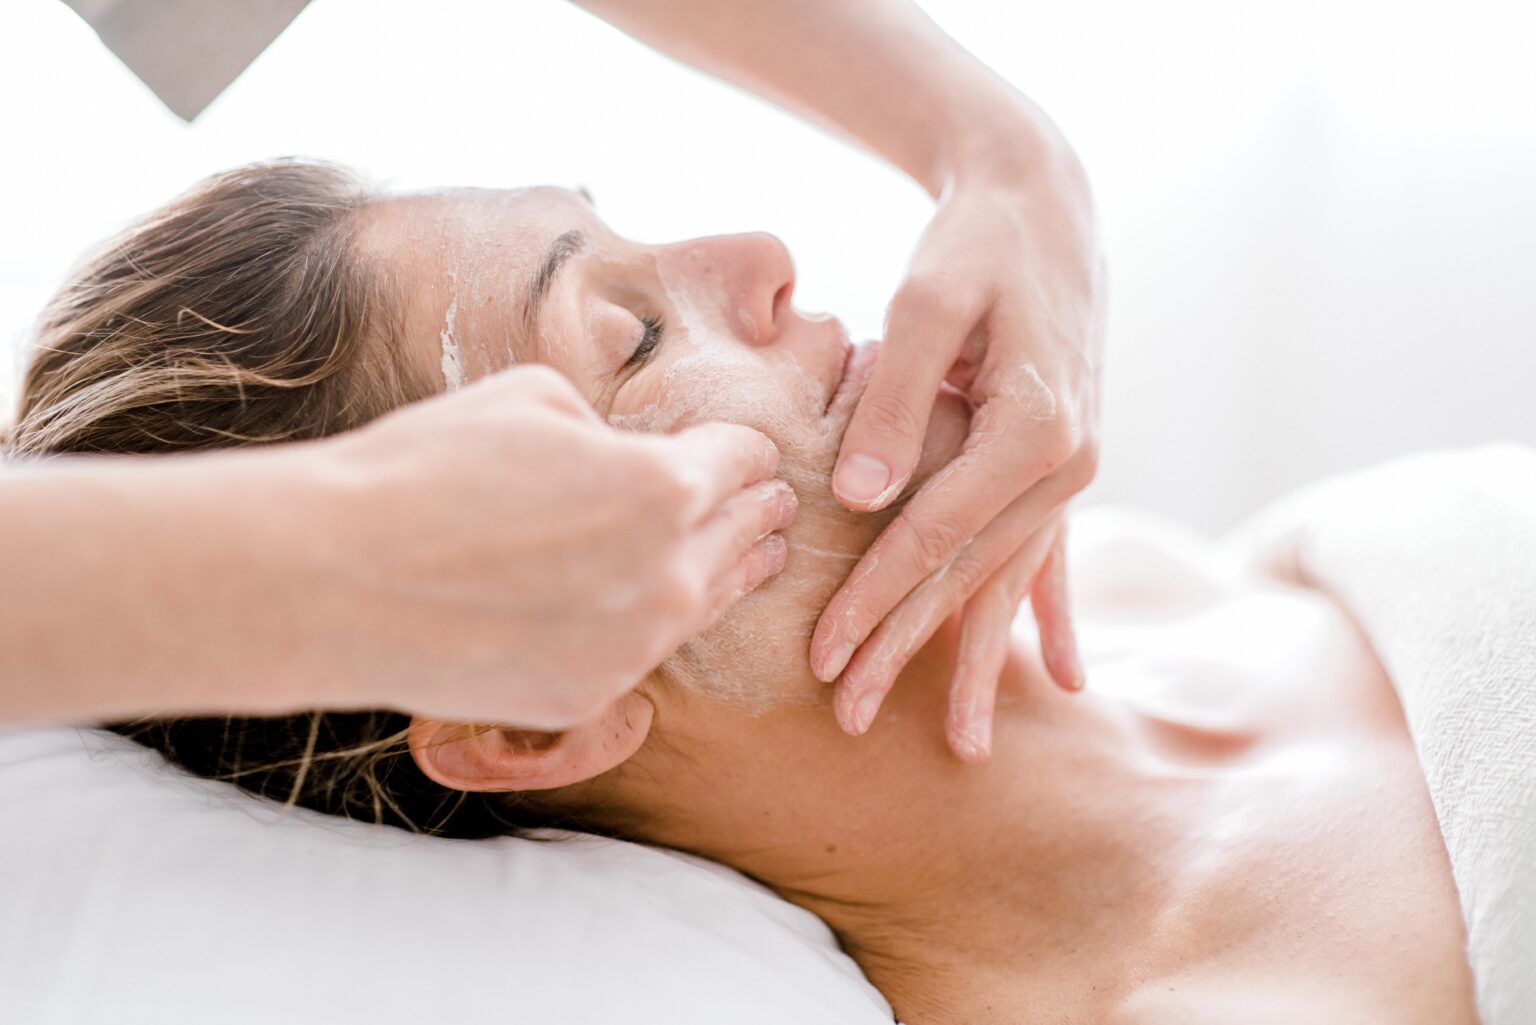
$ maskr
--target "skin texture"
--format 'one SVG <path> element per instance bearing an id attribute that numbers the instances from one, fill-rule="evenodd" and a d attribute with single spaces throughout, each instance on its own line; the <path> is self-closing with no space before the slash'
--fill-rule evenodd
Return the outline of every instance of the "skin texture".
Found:
<path id="1" fill-rule="evenodd" d="M 843 509 L 830 494 L 829 472 L 870 354 L 854 358 L 849 386 L 836 393 L 852 348 L 837 321 L 803 314 L 792 308 L 794 268 L 781 242 L 766 234 L 720 236 L 657 246 L 634 244 L 611 233 L 583 197 L 560 189 L 540 188 L 509 192 L 462 190 L 398 197 L 373 209 L 362 244 L 369 257 L 395 280 L 405 303 L 403 335 L 422 375 L 441 374 L 439 335 L 451 309 L 464 378 L 472 382 L 519 363 L 538 362 L 558 370 L 602 418 L 637 432 L 673 432 L 704 421 L 725 420 L 763 432 L 781 453 L 776 472 L 798 495 L 797 523 L 782 531 L 788 554 L 778 589 L 746 595 L 714 630 L 685 644 L 664 666 L 671 683 L 724 696 L 753 711 L 789 702 L 826 705 L 832 691 L 811 673 L 807 654 L 816 614 L 893 512 L 862 514 Z M 941 395 L 915 485 L 958 452 L 966 431 L 970 407 L 957 393 Z M 554 241 L 577 231 L 583 238 L 552 283 L 534 325 L 525 322 L 525 290 Z M 713 673 L 714 665 L 748 661 L 748 656 L 797 671 L 792 683 L 779 673 L 763 683 L 740 674 L 727 679 Z M 663 321 L 661 341 L 641 366 L 624 367 L 644 335 L 647 316 Z"/>
<path id="2" fill-rule="evenodd" d="M 850 734 L 867 729 L 903 665 L 951 613 L 962 612 L 973 656 L 960 665 L 948 727 L 953 748 L 968 761 L 985 759 L 990 743 L 991 678 L 1019 602 L 1029 594 L 1053 680 L 1070 690 L 1083 682 L 1064 590 L 1064 505 L 1094 477 L 1097 465 L 1099 362 L 1104 327 L 1105 275 L 1086 176 L 1068 141 L 1037 106 L 975 59 L 908 0 L 642 0 L 582 0 L 583 6 L 644 42 L 837 131 L 882 157 L 931 194 L 937 207 L 889 304 L 883 348 L 841 443 L 833 491 L 850 510 L 886 509 L 897 496 L 911 496 L 935 396 L 946 386 L 963 391 L 977 411 L 962 451 L 904 506 L 826 607 L 815 632 L 811 658 L 820 679 L 838 682 L 836 715 Z"/>
<path id="3" fill-rule="evenodd" d="M 1475 1021 L 1454 886 L 1418 764 L 1389 680 L 1358 631 L 1327 598 L 1264 580 L 1213 580 L 1152 544 L 1113 553 L 1108 565 L 1152 566 L 1138 578 L 1099 573 L 1100 589 L 1084 598 L 1105 626 L 1086 655 L 1096 688 L 1076 695 L 1051 685 L 1037 645 L 1015 635 L 1001 654 L 995 757 L 979 768 L 952 759 L 940 729 L 964 626 L 952 620 L 919 648 L 873 729 L 851 740 L 834 724 L 804 651 L 820 603 L 880 528 L 807 485 L 826 481 L 837 447 L 823 407 L 840 336 L 789 309 L 785 254 L 766 236 L 738 236 L 643 248 L 608 236 L 581 200 L 551 189 L 520 193 L 457 193 L 405 198 L 380 210 L 372 243 L 414 287 L 410 323 L 434 326 L 458 296 L 464 358 L 471 377 L 516 358 L 548 357 L 602 413 L 664 427 L 730 411 L 774 438 L 802 495 L 785 570 L 594 722 L 556 734 L 421 717 L 412 724 L 413 756 L 428 775 L 455 788 L 527 792 L 602 829 L 700 853 L 744 870 L 825 919 L 907 1024 L 1034 1021 L 1176 1023 L 1229 1021 L 1455 1023 Z M 546 317 L 525 337 L 505 296 L 546 242 L 574 226 L 587 234 L 592 254 L 553 286 Z M 615 375 L 651 314 L 674 318 L 680 328 L 637 373 Z M 944 434 L 930 425 L 925 463 L 941 467 L 966 431 L 960 402 Z M 410 331 L 426 364 L 439 357 L 430 332 Z"/>

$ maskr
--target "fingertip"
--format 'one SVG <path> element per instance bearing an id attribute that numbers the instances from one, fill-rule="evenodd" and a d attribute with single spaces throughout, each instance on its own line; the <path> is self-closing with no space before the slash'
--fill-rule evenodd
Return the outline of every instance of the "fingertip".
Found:
<path id="1" fill-rule="evenodd" d="M 745 482 L 749 484 L 768 479 L 775 475 L 781 461 L 781 452 L 773 439 L 758 429 L 746 425 L 721 421 L 708 421 L 683 427 L 680 433 L 707 438 L 710 445 L 731 453 L 734 458 L 747 461 L 743 465 L 749 466 L 752 479 Z"/>
<path id="2" fill-rule="evenodd" d="M 958 758 L 968 764 L 982 764 L 990 758 L 991 751 L 990 740 L 990 724 L 977 724 L 966 728 L 960 732 L 950 735 L 950 746 Z"/>
<path id="3" fill-rule="evenodd" d="M 991 695 L 978 689 L 979 677 L 963 668 L 952 684 L 952 697 L 945 731 L 949 745 L 959 759 L 969 764 L 978 764 L 987 760 L 991 754 L 993 716 Z"/>
<path id="4" fill-rule="evenodd" d="M 845 684 L 840 693 L 837 708 L 837 718 L 842 729 L 851 736 L 861 736 L 869 730 L 883 702 L 884 692 L 877 687 L 858 692 L 851 686 Z"/>
<path id="5" fill-rule="evenodd" d="M 845 642 L 832 648 L 820 661 L 820 668 L 815 670 L 817 677 L 824 683 L 830 683 L 836 680 L 851 659 L 854 651 L 854 644 Z"/>
<path id="6" fill-rule="evenodd" d="M 1081 665 L 1076 665 L 1069 670 L 1067 678 L 1061 683 L 1065 690 L 1075 693 L 1083 690 L 1086 685 L 1086 678 Z"/>
<path id="7" fill-rule="evenodd" d="M 743 557 L 745 575 L 732 601 L 754 591 L 782 571 L 787 562 L 787 544 L 782 536 L 776 533 L 767 535 L 755 543 Z"/>
<path id="8" fill-rule="evenodd" d="M 766 468 L 766 476 L 775 475 L 781 461 L 781 453 L 776 443 L 772 438 L 759 432 L 762 439 L 762 443 L 765 447 L 763 456 L 764 464 Z"/>
<path id="9" fill-rule="evenodd" d="M 761 542 L 764 547 L 764 554 L 766 570 L 766 577 L 773 577 L 783 570 L 787 562 L 787 542 L 781 534 L 775 533 L 769 535 Z"/>
<path id="10" fill-rule="evenodd" d="M 838 609 L 840 591 L 824 608 L 813 633 L 810 645 L 810 657 L 813 674 L 823 683 L 830 684 L 836 680 L 852 657 L 854 646 L 850 641 L 839 641 L 846 618 Z"/>
<path id="11" fill-rule="evenodd" d="M 862 695 L 857 701 L 852 710 L 852 723 L 857 735 L 862 735 L 869 730 L 883 702 L 884 693 L 879 690 L 872 690 Z"/>
<path id="12" fill-rule="evenodd" d="M 781 462 L 781 453 L 774 440 L 757 429 L 736 424 L 724 424 L 723 426 L 737 432 L 745 432 L 745 436 L 751 439 L 750 445 L 743 441 L 739 451 L 750 460 L 751 474 L 756 482 L 774 478 Z"/>
<path id="13" fill-rule="evenodd" d="M 794 489 L 788 482 L 778 481 L 776 508 L 778 529 L 782 529 L 792 524 L 798 513 L 798 496 Z"/>

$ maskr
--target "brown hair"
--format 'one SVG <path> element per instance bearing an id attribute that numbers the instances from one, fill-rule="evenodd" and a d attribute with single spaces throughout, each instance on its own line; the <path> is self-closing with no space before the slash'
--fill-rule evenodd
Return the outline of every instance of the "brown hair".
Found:
<path id="1" fill-rule="evenodd" d="M 146 453 L 281 442 L 342 432 L 436 390 L 410 376 L 398 358 L 398 330 L 382 273 L 359 254 L 360 213 L 380 198 L 342 167 L 290 158 L 246 166 L 215 175 L 127 230 L 74 272 L 40 317 L 7 454 L 36 457 L 66 453 Z M 435 834 L 475 837 L 512 832 L 517 824 L 501 796 L 455 792 L 430 781 L 416 767 L 405 743 L 406 716 L 391 712 L 309 712 L 290 716 L 155 718 L 109 725 L 200 775 L 231 781 L 247 791 L 339 815 Z"/>

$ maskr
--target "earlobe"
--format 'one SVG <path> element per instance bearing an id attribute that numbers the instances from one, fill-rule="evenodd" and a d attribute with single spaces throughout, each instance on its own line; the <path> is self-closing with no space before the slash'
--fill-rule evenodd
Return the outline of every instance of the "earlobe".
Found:
<path id="1" fill-rule="evenodd" d="M 623 763 L 642 745 L 648 734 L 654 709 L 650 702 L 633 692 L 616 701 L 594 721 L 557 733 L 503 726 L 479 725 L 413 718 L 408 739 L 413 760 L 425 775 L 443 786 L 464 791 L 527 791 L 559 788 L 591 779 Z"/>

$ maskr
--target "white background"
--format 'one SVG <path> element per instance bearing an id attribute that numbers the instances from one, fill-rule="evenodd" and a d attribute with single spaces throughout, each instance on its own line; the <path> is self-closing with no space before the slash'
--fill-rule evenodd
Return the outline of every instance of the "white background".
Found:
<path id="1" fill-rule="evenodd" d="M 1075 143 L 1094 181 L 1112 272 L 1102 468 L 1087 501 L 1125 501 L 1171 513 L 1201 528 L 1217 529 L 1287 488 L 1326 472 L 1425 447 L 1505 437 L 1536 443 L 1536 10 L 1522 1 L 1432 4 L 1351 0 L 1270 5 L 1214 0 L 1097 0 L 1028 4 L 982 0 L 931 0 L 924 7 L 960 41 L 1047 108 Z M 929 208 L 921 192 L 879 162 L 761 103 L 654 54 L 558 0 L 318 0 L 193 127 L 172 117 L 60 2 L 7 0 L 0 12 L 0 342 L 0 399 L 8 410 L 29 321 L 81 250 L 206 174 L 238 162 L 291 153 L 328 157 L 400 186 L 586 184 L 616 231 L 648 242 L 738 230 L 768 229 L 786 240 L 799 265 L 798 305 L 839 313 L 858 337 L 878 336 L 883 310 Z"/>

